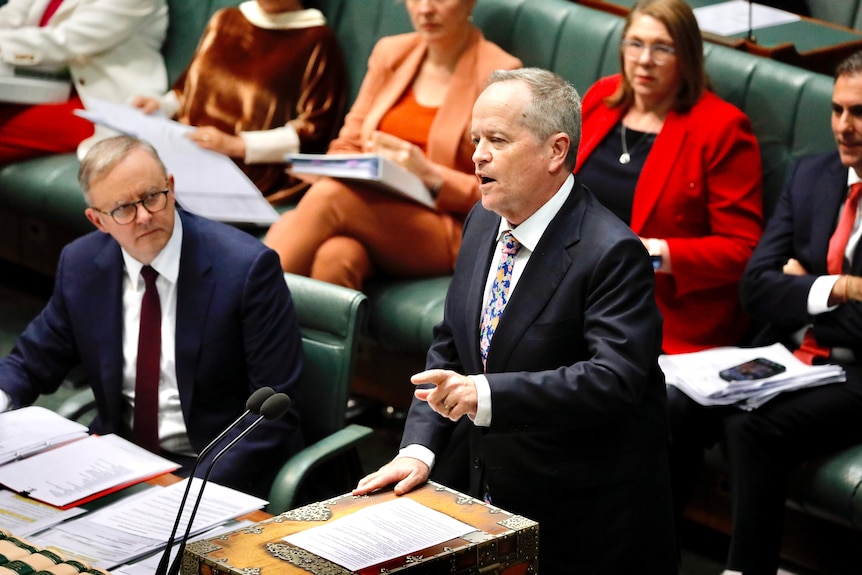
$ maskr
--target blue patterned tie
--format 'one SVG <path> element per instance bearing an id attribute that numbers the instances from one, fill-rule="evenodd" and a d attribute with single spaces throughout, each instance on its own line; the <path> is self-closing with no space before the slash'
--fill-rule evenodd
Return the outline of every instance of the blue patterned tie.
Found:
<path id="1" fill-rule="evenodd" d="M 480 331 L 480 349 L 483 366 L 486 364 L 489 347 L 495 331 L 507 302 L 511 282 L 514 259 L 521 245 L 511 232 L 504 232 L 503 241 L 504 245 L 502 251 L 501 258 L 491 290 L 489 301 L 482 315 Z"/>

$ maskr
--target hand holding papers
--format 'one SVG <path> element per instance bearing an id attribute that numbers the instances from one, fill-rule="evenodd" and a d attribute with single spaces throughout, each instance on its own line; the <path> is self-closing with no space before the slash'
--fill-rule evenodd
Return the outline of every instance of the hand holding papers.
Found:
<path id="1" fill-rule="evenodd" d="M 289 172 L 298 175 L 328 176 L 338 179 L 360 181 L 377 185 L 381 189 L 395 193 L 433 209 L 436 204 L 430 192 L 419 177 L 383 156 L 375 154 L 286 154 L 285 159 L 290 165 Z"/>
<path id="2" fill-rule="evenodd" d="M 802 362 L 781 344 L 774 344 L 766 347 L 754 348 L 723 347 L 692 353 L 660 356 L 659 363 L 665 374 L 667 383 L 675 386 L 702 405 L 734 405 L 747 410 L 755 409 L 781 392 L 830 383 L 845 381 L 844 369 L 836 365 L 821 365 L 811 366 Z M 718 373 L 733 366 L 761 357 L 785 366 L 785 371 L 766 378 L 727 382 Z"/>
<path id="3" fill-rule="evenodd" d="M 218 153 L 202 149 L 186 137 L 194 128 L 154 115 L 148 115 L 132 107 L 89 98 L 86 102 L 87 109 L 76 113 L 85 118 L 120 132 L 133 135 L 148 141 L 155 147 L 169 172 L 175 176 L 177 201 L 186 209 L 204 217 L 227 222 L 269 225 L 278 219 L 279 215 L 250 180 L 228 157 Z"/>

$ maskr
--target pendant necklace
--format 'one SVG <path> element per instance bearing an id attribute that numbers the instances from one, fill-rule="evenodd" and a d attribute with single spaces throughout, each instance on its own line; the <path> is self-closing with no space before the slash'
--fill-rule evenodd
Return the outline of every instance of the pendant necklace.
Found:
<path id="1" fill-rule="evenodd" d="M 641 136 L 630 150 L 628 148 L 626 138 L 627 128 L 621 121 L 621 136 L 622 152 L 618 159 L 619 163 L 624 165 L 629 163 L 631 160 L 631 152 L 633 152 L 649 134 L 645 132 Z"/>

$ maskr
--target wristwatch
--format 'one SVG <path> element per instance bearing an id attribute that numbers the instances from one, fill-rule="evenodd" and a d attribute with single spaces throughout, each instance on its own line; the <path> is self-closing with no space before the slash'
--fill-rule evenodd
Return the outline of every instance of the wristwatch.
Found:
<path id="1" fill-rule="evenodd" d="M 648 251 L 654 270 L 661 268 L 663 262 L 662 257 L 660 240 L 654 238 L 650 238 L 647 243 L 648 247 Z"/>

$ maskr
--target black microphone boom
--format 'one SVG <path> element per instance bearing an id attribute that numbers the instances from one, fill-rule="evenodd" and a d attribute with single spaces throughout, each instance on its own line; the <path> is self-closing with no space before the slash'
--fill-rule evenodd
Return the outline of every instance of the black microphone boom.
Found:
<path id="1" fill-rule="evenodd" d="M 270 387 L 261 387 L 251 394 L 246 403 L 246 411 L 227 427 L 199 453 L 191 469 L 185 490 L 179 505 L 178 512 L 165 550 L 156 571 L 156 575 L 163 575 L 167 572 L 171 546 L 172 546 L 190 490 L 191 481 L 199 463 L 213 448 L 225 438 L 227 434 L 240 424 L 243 419 L 249 414 L 260 415 L 263 405 L 276 392 Z"/>
<path id="2" fill-rule="evenodd" d="M 260 408 L 260 416 L 220 451 L 214 456 L 201 481 L 199 490 L 193 507 L 187 523 L 185 532 L 178 546 L 178 551 L 167 573 L 169 575 L 178 575 L 186 545 L 190 536 L 192 525 L 202 498 L 203 492 L 211 471 L 218 460 L 223 455 L 247 435 L 264 420 L 273 420 L 281 418 L 287 411 L 291 404 L 290 397 L 283 393 L 276 393 L 264 401 Z M 169 541 L 167 551 L 169 556 L 170 543 Z M 190 485 L 193 478 L 189 477 L 188 481 Z"/>

